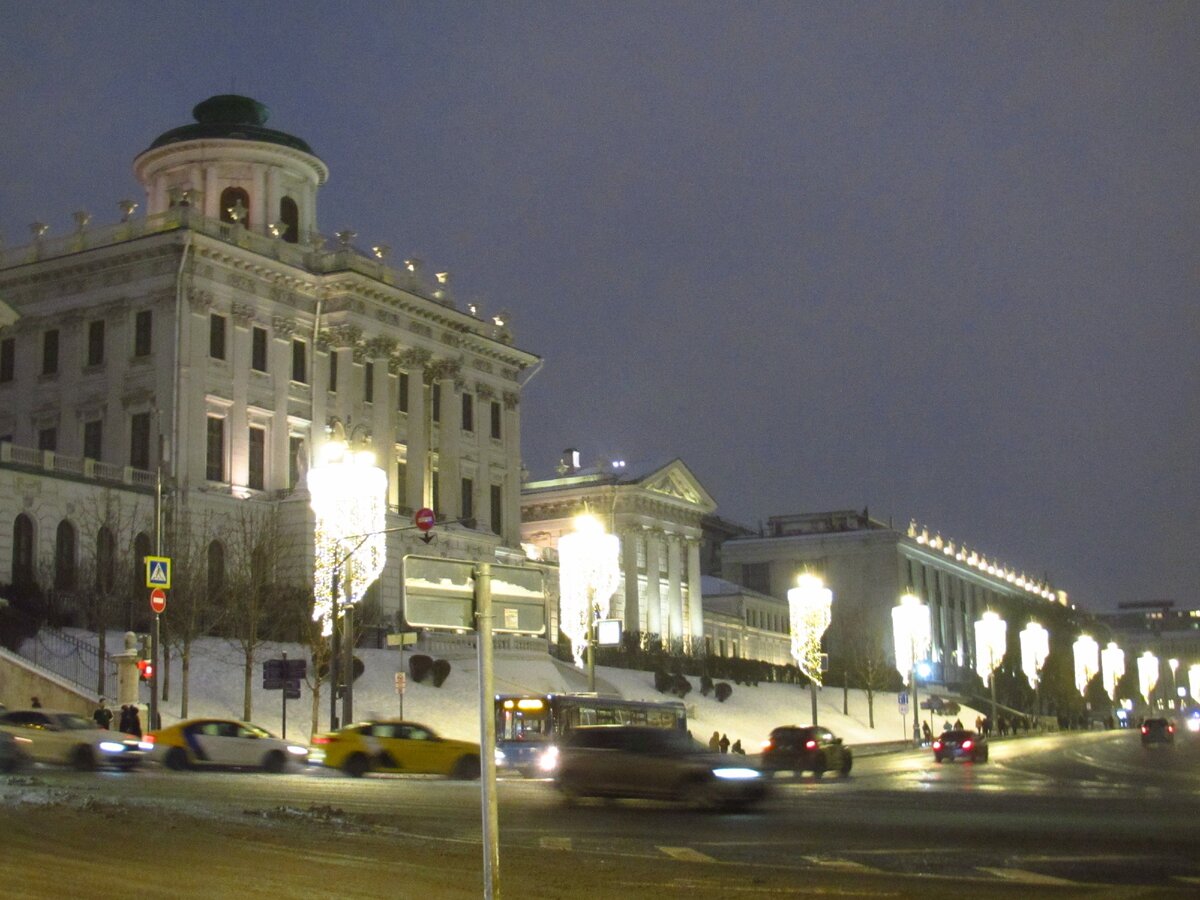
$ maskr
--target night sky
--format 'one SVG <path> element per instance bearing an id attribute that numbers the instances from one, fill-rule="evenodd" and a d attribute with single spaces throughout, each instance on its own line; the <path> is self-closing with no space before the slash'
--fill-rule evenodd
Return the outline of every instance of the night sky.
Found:
<path id="1" fill-rule="evenodd" d="M 546 360 L 523 396 L 523 455 L 532 477 L 549 477 L 563 447 L 578 446 L 584 459 L 684 460 L 719 503 L 719 514 L 752 527 L 775 514 L 869 507 L 872 516 L 904 526 L 910 518 L 1069 592 L 1073 603 L 1096 609 L 1161 597 L 1200 607 L 1198 288 L 1200 266 L 1200 10 L 1192 3 L 390 3 L 1 3 L 0 18 L 0 234 L 8 247 L 26 244 L 35 219 L 64 235 L 81 207 L 100 225 L 117 221 L 120 198 L 144 200 L 130 163 L 161 131 L 190 122 L 192 106 L 214 93 L 247 93 L 271 107 L 269 126 L 304 137 L 332 170 L 318 209 L 321 231 L 356 230 L 362 247 L 381 242 L 451 274 L 457 299 L 511 312 L 518 345 Z"/>

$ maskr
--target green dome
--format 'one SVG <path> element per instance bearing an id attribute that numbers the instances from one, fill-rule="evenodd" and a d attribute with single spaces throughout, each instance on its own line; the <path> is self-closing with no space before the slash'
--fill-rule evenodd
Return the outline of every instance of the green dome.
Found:
<path id="1" fill-rule="evenodd" d="M 269 107 L 251 98 L 232 94 L 212 96 L 193 107 L 195 123 L 178 127 L 163 133 L 153 141 L 148 150 L 186 141 L 209 139 L 228 139 L 277 144 L 314 155 L 309 145 L 301 139 L 287 133 L 264 127 L 269 115 Z"/>

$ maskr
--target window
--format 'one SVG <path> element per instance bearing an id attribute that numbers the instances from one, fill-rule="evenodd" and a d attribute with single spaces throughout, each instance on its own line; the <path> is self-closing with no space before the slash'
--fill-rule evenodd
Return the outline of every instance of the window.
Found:
<path id="1" fill-rule="evenodd" d="M 473 479 L 469 478 L 461 478 L 461 505 L 462 509 L 461 516 L 464 519 L 473 519 L 474 515 L 474 486 Z"/>
<path id="2" fill-rule="evenodd" d="M 494 484 L 490 486 L 490 525 L 492 532 L 498 535 L 502 533 L 503 521 L 503 496 L 502 485 L 498 484 Z"/>
<path id="3" fill-rule="evenodd" d="M 64 520 L 59 523 L 56 534 L 54 578 L 54 587 L 59 590 L 70 590 L 75 587 L 76 579 L 76 532 L 74 526 L 69 522 Z"/>
<path id="4" fill-rule="evenodd" d="M 433 383 L 431 393 L 431 407 L 432 421 L 436 422 L 440 422 L 441 390 L 441 385 L 437 383 Z"/>
<path id="5" fill-rule="evenodd" d="M 397 506 L 402 510 L 408 508 L 407 487 L 407 467 L 406 462 L 401 461 L 397 463 L 396 472 L 397 498 Z"/>
<path id="6" fill-rule="evenodd" d="M 56 328 L 45 332 L 43 336 L 43 356 L 42 375 L 53 375 L 57 373 L 58 369 L 59 339 L 59 332 Z"/>
<path id="7" fill-rule="evenodd" d="M 401 371 L 398 375 L 398 411 L 405 413 L 409 412 L 409 374 Z"/>
<path id="8" fill-rule="evenodd" d="M 331 350 L 329 356 L 329 391 L 333 392 L 337 392 L 338 388 L 338 350 Z"/>
<path id="9" fill-rule="evenodd" d="M 152 333 L 153 315 L 151 310 L 142 310 L 135 315 L 134 357 L 145 357 L 150 355 L 152 351 Z"/>
<path id="10" fill-rule="evenodd" d="M 492 401 L 490 405 L 490 428 L 491 438 L 498 440 L 502 438 L 502 430 L 501 426 L 502 420 L 502 408 L 500 403 L 496 401 Z"/>
<path id="11" fill-rule="evenodd" d="M 130 466 L 135 469 L 150 470 L 150 440 L 151 436 L 150 427 L 150 412 L 144 412 L 131 415 L 130 444 Z"/>
<path id="12" fill-rule="evenodd" d="M 224 418 L 217 416 L 208 416 L 207 421 L 206 450 L 206 478 L 210 481 L 223 481 L 225 468 L 224 449 Z"/>
<path id="13" fill-rule="evenodd" d="M 263 490 L 265 481 L 264 475 L 265 461 L 265 442 L 266 432 L 264 428 L 258 427 L 250 427 L 249 434 L 248 487 L 258 490 Z"/>
<path id="14" fill-rule="evenodd" d="M 462 430 L 470 432 L 474 431 L 474 396 L 465 392 L 462 396 Z"/>
<path id="15" fill-rule="evenodd" d="M 83 454 L 85 458 L 98 461 L 102 459 L 102 420 L 94 420 L 84 423 L 83 442 Z"/>
<path id="16" fill-rule="evenodd" d="M 373 402 L 374 386 L 374 362 L 366 362 L 364 365 L 364 402 L 370 403 Z"/>
<path id="17" fill-rule="evenodd" d="M 89 322 L 88 331 L 87 366 L 101 366 L 104 362 L 105 328 L 105 322 L 100 320 Z"/>
<path id="18" fill-rule="evenodd" d="M 438 473 L 435 469 L 431 474 L 431 497 L 432 507 L 435 512 L 440 512 L 440 499 L 439 478 Z"/>
<path id="19" fill-rule="evenodd" d="M 250 199 L 247 191 L 239 187 L 230 187 L 221 192 L 219 216 L 221 221 L 231 223 L 238 221 L 244 226 L 249 228 L 251 224 L 249 216 Z"/>
<path id="20" fill-rule="evenodd" d="M 44 451 L 56 451 L 57 437 L 57 429 L 53 427 L 40 429 L 38 433 L 38 449 Z"/>
<path id="21" fill-rule="evenodd" d="M 307 384 L 307 372 L 306 343 L 301 340 L 293 340 L 292 345 L 292 373 L 291 380 L 298 383 Z"/>
<path id="22" fill-rule="evenodd" d="M 251 360 L 251 368 L 255 371 L 266 372 L 268 364 L 268 337 L 266 329 L 254 325 L 252 329 Z"/>
<path id="23" fill-rule="evenodd" d="M 6 338 L 0 341 L 0 383 L 5 383 L 10 382 L 14 379 L 15 365 L 15 338 Z"/>
<path id="24" fill-rule="evenodd" d="M 226 359 L 226 320 L 224 316 L 214 314 L 210 316 L 210 347 L 209 354 L 211 358 L 222 360 Z"/>
<path id="25" fill-rule="evenodd" d="M 14 585 L 28 585 L 34 583 L 34 527 L 32 519 L 23 513 L 17 516 L 13 525 L 12 578 Z"/>
<path id="26" fill-rule="evenodd" d="M 763 562 L 761 563 L 747 563 L 742 565 L 742 584 L 749 589 L 762 593 L 770 594 L 770 563 Z"/>
<path id="27" fill-rule="evenodd" d="M 282 236 L 283 241 L 295 244 L 299 242 L 299 220 L 298 207 L 295 201 L 290 197 L 285 196 L 280 200 L 279 224 L 286 226 Z"/>
<path id="28" fill-rule="evenodd" d="M 300 456 L 304 447 L 304 441 L 302 437 L 293 435 L 289 437 L 289 488 L 295 489 L 299 483 L 301 464 Z"/>

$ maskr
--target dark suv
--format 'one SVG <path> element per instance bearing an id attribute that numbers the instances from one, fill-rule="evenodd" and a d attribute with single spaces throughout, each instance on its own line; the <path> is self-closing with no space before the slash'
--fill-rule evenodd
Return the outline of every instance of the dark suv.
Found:
<path id="1" fill-rule="evenodd" d="M 561 742 L 554 777 L 556 786 L 569 803 L 582 796 L 658 799 L 681 801 L 696 808 L 742 808 L 762 800 L 766 794 L 766 785 L 759 770 L 746 762 L 744 757 L 714 754 L 684 731 L 640 726 L 588 726 L 573 729 Z"/>
<path id="2" fill-rule="evenodd" d="M 811 772 L 818 777 L 830 770 L 836 771 L 843 777 L 848 775 L 852 767 L 852 751 L 827 729 L 817 726 L 784 726 L 773 729 L 768 740 L 763 746 L 762 767 L 767 772 L 790 771 L 798 773 Z"/>
<path id="3" fill-rule="evenodd" d="M 1168 718 L 1144 718 L 1140 728 L 1142 745 L 1148 745 L 1154 743 L 1174 743 L 1174 725 Z"/>

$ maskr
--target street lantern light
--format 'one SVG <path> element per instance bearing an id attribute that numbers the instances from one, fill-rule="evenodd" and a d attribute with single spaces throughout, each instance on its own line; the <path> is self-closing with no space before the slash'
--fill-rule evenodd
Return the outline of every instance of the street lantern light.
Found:
<path id="1" fill-rule="evenodd" d="M 899 605 L 892 609 L 894 647 L 897 671 L 908 680 L 912 695 L 913 715 L 913 740 L 918 746 L 921 742 L 919 704 L 916 667 L 919 661 L 927 657 L 931 644 L 931 620 L 929 607 L 921 603 L 919 598 L 910 591 L 901 596 Z"/>
<path id="2" fill-rule="evenodd" d="M 1175 658 L 1170 658 L 1168 661 L 1168 665 L 1171 671 L 1172 677 L 1172 691 L 1174 694 L 1178 694 L 1177 687 L 1177 672 L 1179 665 L 1179 660 Z M 1174 697 L 1170 699 L 1171 708 L 1175 708 L 1176 701 Z"/>
<path id="3" fill-rule="evenodd" d="M 797 586 L 787 591 L 789 607 L 791 645 L 791 654 L 800 670 L 809 678 L 812 712 L 812 725 L 818 724 L 816 689 L 822 682 L 821 661 L 821 639 L 831 621 L 832 592 L 819 577 L 809 572 L 802 572 L 797 578 Z"/>
<path id="4" fill-rule="evenodd" d="M 1006 649 L 1007 624 L 996 612 L 989 610 L 984 612 L 981 618 L 974 623 L 976 640 L 976 670 L 990 687 L 991 695 L 991 725 L 996 723 L 996 701 L 994 672 L 1002 660 Z"/>
<path id="5" fill-rule="evenodd" d="M 1194 701 L 1200 701 L 1200 664 L 1193 664 L 1188 668 L 1189 691 Z"/>
<path id="6" fill-rule="evenodd" d="M 1110 641 L 1105 649 L 1101 651 L 1101 657 L 1104 687 L 1110 697 L 1115 703 L 1117 683 L 1125 675 L 1125 668 L 1124 653 L 1115 642 Z"/>
<path id="7" fill-rule="evenodd" d="M 1049 652 L 1049 633 L 1045 627 L 1034 621 L 1030 621 L 1019 635 L 1022 669 L 1032 689 L 1038 689 L 1041 672 Z"/>
<path id="8" fill-rule="evenodd" d="M 1139 691 L 1149 706 L 1152 693 L 1157 685 L 1159 677 L 1159 660 L 1150 650 L 1146 650 L 1137 660 L 1139 683 Z"/>
<path id="9" fill-rule="evenodd" d="M 1099 647 L 1096 641 L 1088 635 L 1082 633 L 1073 644 L 1075 679 L 1076 686 L 1081 695 L 1085 695 L 1087 686 L 1091 679 L 1099 670 Z"/>
<path id="10" fill-rule="evenodd" d="M 329 430 L 329 439 L 323 447 L 320 462 L 307 472 L 307 482 L 314 514 L 314 599 L 313 620 L 321 623 L 321 635 L 331 637 L 331 728 L 335 727 L 339 653 L 336 625 L 339 616 L 343 617 L 342 635 L 346 641 L 345 684 L 343 719 L 352 719 L 353 707 L 353 610 L 382 572 L 386 558 L 386 520 L 387 476 L 375 463 L 374 453 L 365 447 L 353 447 L 340 422 L 335 419 Z"/>
<path id="11" fill-rule="evenodd" d="M 589 691 L 595 691 L 595 636 L 596 620 L 608 616 L 609 602 L 620 581 L 619 538 L 605 532 L 600 522 L 590 515 L 580 515 L 574 521 L 574 532 L 562 535 L 558 543 L 560 586 L 560 627 L 570 640 L 576 665 L 583 668 L 586 647 Z"/>

